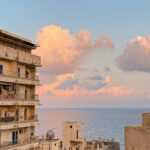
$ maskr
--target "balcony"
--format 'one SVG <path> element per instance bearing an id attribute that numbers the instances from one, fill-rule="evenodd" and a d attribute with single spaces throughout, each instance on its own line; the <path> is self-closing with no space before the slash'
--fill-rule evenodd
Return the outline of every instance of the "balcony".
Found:
<path id="1" fill-rule="evenodd" d="M 0 118 L 0 130 L 6 130 L 20 128 L 28 127 L 33 126 L 39 125 L 39 121 L 37 115 L 33 115 L 27 120 L 25 120 L 23 116 L 19 117 L 14 116 L 10 117 L 6 117 Z"/>
<path id="2" fill-rule="evenodd" d="M 0 95 L 0 105 L 3 106 L 10 106 L 14 105 L 27 106 L 36 105 L 40 105 L 38 95 L 36 95 L 34 94 L 29 97 L 30 96 L 25 96 L 25 94 L 19 94 L 19 96 L 14 95 L 16 94 L 11 94 L 3 95 L 4 94 Z"/>
<path id="3" fill-rule="evenodd" d="M 41 60 L 40 56 L 37 56 L 30 53 L 25 52 L 21 50 L 19 50 L 9 47 L 3 46 L 5 45 L 0 45 L 0 58 L 2 59 L 6 59 L 12 61 L 17 61 L 18 59 L 18 62 L 26 64 L 31 65 L 38 67 L 42 66 L 41 65 Z"/>
<path id="4" fill-rule="evenodd" d="M 23 51 L 19 51 L 19 54 L 18 61 L 22 63 L 33 65 L 39 67 L 41 66 L 41 58 L 38 56 L 28 53 L 27 53 Z"/>
<path id="5" fill-rule="evenodd" d="M 20 150 L 25 150 L 33 148 L 38 148 L 39 146 L 39 141 L 38 137 L 31 137 L 33 138 L 29 138 L 22 140 L 16 141 L 15 144 L 11 141 L 7 141 L 2 145 L 0 145 L 0 150 L 12 150 L 13 149 L 18 150 L 22 149 Z"/>
<path id="6" fill-rule="evenodd" d="M 30 76 L 25 75 L 25 73 L 18 76 L 17 77 L 17 73 L 16 72 L 6 71 L 4 70 L 3 72 L 1 69 L 0 74 L 0 81 L 3 82 L 15 83 L 29 85 L 39 85 L 39 81 L 38 76 L 34 75 Z"/>

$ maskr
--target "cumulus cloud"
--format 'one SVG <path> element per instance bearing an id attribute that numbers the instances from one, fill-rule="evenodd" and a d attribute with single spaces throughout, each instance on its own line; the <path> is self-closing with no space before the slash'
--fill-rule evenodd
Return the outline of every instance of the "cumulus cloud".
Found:
<path id="1" fill-rule="evenodd" d="M 137 36 L 137 37 L 133 39 L 127 44 L 127 48 L 125 49 L 124 50 L 123 54 L 119 56 L 116 60 L 117 64 L 118 64 L 119 68 L 125 71 L 137 71 L 150 72 L 150 36 L 145 37 Z"/>
<path id="2" fill-rule="evenodd" d="M 40 55 L 42 59 L 43 68 L 40 70 L 44 73 L 52 74 L 57 75 L 69 73 L 73 73 L 76 69 L 80 68 L 81 63 L 82 64 L 84 56 L 88 55 L 91 50 L 98 49 L 98 48 L 103 49 L 107 48 L 108 49 L 112 49 L 114 46 L 112 41 L 111 38 L 104 34 L 101 34 L 99 39 L 94 42 L 92 42 L 91 36 L 88 30 L 80 31 L 75 34 L 75 37 L 70 34 L 68 29 L 62 29 L 61 27 L 54 25 L 44 27 L 39 33 L 38 31 L 36 38 L 36 42 L 41 46 L 36 49 L 35 54 Z"/>

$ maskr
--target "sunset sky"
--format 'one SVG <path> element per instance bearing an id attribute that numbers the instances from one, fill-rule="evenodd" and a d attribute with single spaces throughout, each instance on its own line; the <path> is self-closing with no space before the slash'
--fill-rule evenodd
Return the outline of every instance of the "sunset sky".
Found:
<path id="1" fill-rule="evenodd" d="M 43 108 L 78 107 L 150 107 L 150 18 L 150 1 L 144 0 L 126 0 L 124 1 L 118 0 L 57 0 L 53 1 L 49 0 L 12 0 L 14 1 L 7 0 L 1 1 L 0 8 L 0 28 L 25 37 L 31 39 L 32 41 L 40 46 L 33 53 L 41 56 L 43 66 L 37 70 L 41 81 L 41 86 L 37 88 L 41 103 Z"/>

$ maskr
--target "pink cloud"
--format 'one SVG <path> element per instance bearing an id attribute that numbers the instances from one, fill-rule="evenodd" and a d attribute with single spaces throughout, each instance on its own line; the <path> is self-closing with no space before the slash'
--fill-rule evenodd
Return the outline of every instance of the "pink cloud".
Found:
<path id="1" fill-rule="evenodd" d="M 100 39 L 99 39 L 92 43 L 91 35 L 90 34 L 88 30 L 79 31 L 73 36 L 70 34 L 68 29 L 62 29 L 61 27 L 54 25 L 44 27 L 39 33 L 38 31 L 36 38 L 36 42 L 41 46 L 36 49 L 35 54 L 40 55 L 42 59 L 42 62 L 43 66 L 40 71 L 50 74 L 60 75 L 61 74 L 72 73 L 79 68 L 83 61 L 84 56 L 88 55 L 90 51 L 100 48 L 101 49 L 111 49 L 114 47 L 111 38 L 104 34 L 101 34 Z"/>
<path id="2" fill-rule="evenodd" d="M 116 60 L 117 64 L 118 64 L 119 68 L 125 71 L 137 71 L 150 72 L 150 36 L 145 37 L 139 36 L 137 36 L 137 37 L 131 40 L 130 41 L 127 45 L 127 46 L 126 50 L 125 48 L 123 54 L 119 56 Z"/>
<path id="3" fill-rule="evenodd" d="M 137 91 L 133 89 L 128 89 L 123 86 L 113 86 L 111 85 L 109 77 L 107 76 L 102 80 L 100 84 L 103 83 L 105 83 L 105 85 L 101 87 L 97 88 L 90 89 L 90 90 L 81 84 L 76 84 L 72 86 L 75 88 L 66 88 L 66 86 L 63 90 L 63 88 L 56 88 L 63 83 L 68 80 L 68 77 L 72 78 L 75 82 L 76 79 L 74 74 L 69 74 L 65 75 L 62 75 L 58 76 L 56 81 L 53 82 L 55 83 L 47 84 L 46 86 L 46 84 L 38 88 L 37 92 L 39 95 L 43 95 L 50 91 L 55 98 L 62 98 L 60 97 L 70 98 L 68 99 L 78 96 L 83 96 L 87 97 L 89 96 L 94 98 L 95 97 L 100 96 L 101 98 L 101 95 L 117 97 L 120 96 L 125 96 L 134 94 L 137 95 L 139 94 L 138 91 Z M 91 84 L 90 82 L 89 84 Z"/>

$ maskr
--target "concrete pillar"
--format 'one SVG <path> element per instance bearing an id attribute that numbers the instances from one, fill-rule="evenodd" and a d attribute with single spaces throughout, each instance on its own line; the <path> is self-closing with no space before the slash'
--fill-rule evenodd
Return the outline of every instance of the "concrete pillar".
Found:
<path id="1" fill-rule="evenodd" d="M 97 150 L 100 150 L 99 143 L 97 143 Z"/>

